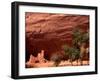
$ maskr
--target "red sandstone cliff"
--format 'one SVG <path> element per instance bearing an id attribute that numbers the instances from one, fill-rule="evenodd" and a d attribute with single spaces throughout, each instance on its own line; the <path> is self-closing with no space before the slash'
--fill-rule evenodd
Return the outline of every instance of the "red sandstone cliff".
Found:
<path id="1" fill-rule="evenodd" d="M 42 49 L 45 50 L 45 57 L 48 58 L 49 58 L 52 53 L 56 52 L 61 50 L 61 46 L 64 44 L 71 44 L 72 39 L 71 35 L 72 37 L 72 29 L 78 26 L 78 27 L 84 31 L 87 31 L 89 28 L 89 16 L 81 15 L 76 15 L 60 14 L 56 14 L 40 13 L 34 13 L 26 12 L 25 16 L 26 24 L 25 22 L 26 26 L 26 50 L 27 54 L 26 57 L 29 57 L 30 54 L 33 54 L 35 57 Z"/>

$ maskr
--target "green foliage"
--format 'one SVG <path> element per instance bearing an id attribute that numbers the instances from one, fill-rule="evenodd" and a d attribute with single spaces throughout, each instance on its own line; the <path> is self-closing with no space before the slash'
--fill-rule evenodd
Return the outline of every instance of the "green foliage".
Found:
<path id="1" fill-rule="evenodd" d="M 71 62 L 80 58 L 80 50 L 81 52 L 80 47 L 83 43 L 85 43 L 89 41 L 89 34 L 87 31 L 86 33 L 81 31 L 81 30 L 76 28 L 76 30 L 75 28 L 72 32 L 72 40 L 73 38 L 72 43 L 72 47 L 67 46 L 66 44 L 62 46 L 62 48 L 64 52 L 65 55 L 69 57 L 67 58 L 69 58 Z"/>
<path id="2" fill-rule="evenodd" d="M 62 46 L 62 50 L 64 50 L 64 54 L 67 55 L 70 48 L 68 47 L 70 46 L 64 45 Z"/>
<path id="3" fill-rule="evenodd" d="M 65 54 L 66 55 L 70 58 L 69 59 L 73 60 L 72 61 L 79 58 L 80 53 L 79 49 L 78 49 L 74 47 L 70 47 L 66 45 L 63 45 L 62 48 L 64 50 Z"/>
<path id="4" fill-rule="evenodd" d="M 85 42 L 89 41 L 89 33 L 87 32 L 88 33 L 84 33 L 83 36 L 83 42 Z"/>
<path id="5" fill-rule="evenodd" d="M 89 33 L 88 32 L 84 33 L 79 29 L 74 29 L 72 34 L 73 36 L 73 42 L 72 40 L 73 44 L 73 45 L 78 46 L 76 45 L 81 45 L 83 43 L 88 41 L 89 39 Z"/>
<path id="6" fill-rule="evenodd" d="M 80 55 L 80 53 L 79 49 L 73 48 L 74 47 L 70 48 L 69 52 L 70 50 L 70 59 L 72 59 L 72 61 L 78 59 Z"/>
<path id="7" fill-rule="evenodd" d="M 51 58 L 49 59 L 53 61 L 54 61 L 54 65 L 57 67 L 61 61 L 62 60 L 60 55 L 56 53 L 57 54 L 52 54 Z"/>

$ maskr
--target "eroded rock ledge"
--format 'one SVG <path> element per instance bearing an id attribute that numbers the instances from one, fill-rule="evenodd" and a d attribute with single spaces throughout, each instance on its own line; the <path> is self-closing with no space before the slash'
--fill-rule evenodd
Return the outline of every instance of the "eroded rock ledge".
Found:
<path id="1" fill-rule="evenodd" d="M 83 15 L 77 15 L 61 14 L 57 14 L 41 13 L 34 13 L 26 12 L 26 19 L 25 17 L 26 24 L 25 22 L 26 26 L 26 51 L 27 55 L 26 53 L 27 60 L 29 58 L 30 54 L 34 54 L 32 55 L 37 56 L 38 52 L 40 52 L 42 49 L 45 50 L 45 58 L 47 58 L 48 59 L 52 53 L 56 52 L 61 50 L 61 46 L 64 44 L 69 44 L 70 46 L 72 39 L 72 32 L 73 28 L 78 27 L 84 31 L 87 31 L 89 28 L 89 16 Z"/>

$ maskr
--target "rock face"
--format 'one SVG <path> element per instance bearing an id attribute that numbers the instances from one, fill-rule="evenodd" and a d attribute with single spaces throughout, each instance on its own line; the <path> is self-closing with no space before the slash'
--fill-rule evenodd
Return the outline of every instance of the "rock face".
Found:
<path id="1" fill-rule="evenodd" d="M 45 58 L 48 59 L 49 59 L 52 54 L 53 53 L 54 53 L 61 50 L 61 46 L 64 44 L 68 44 L 71 45 L 72 41 L 72 32 L 73 28 L 78 27 L 84 31 L 87 31 L 89 28 L 89 16 L 87 15 L 77 15 L 63 14 L 59 14 L 43 13 L 36 13 L 26 12 L 25 17 L 26 33 L 26 60 L 28 60 L 31 53 L 32 54 L 35 56 L 37 56 L 37 55 L 41 50 L 45 50 Z"/>

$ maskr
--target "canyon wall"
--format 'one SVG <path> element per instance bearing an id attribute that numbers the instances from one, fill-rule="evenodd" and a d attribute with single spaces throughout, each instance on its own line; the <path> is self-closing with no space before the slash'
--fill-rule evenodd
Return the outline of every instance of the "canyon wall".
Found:
<path id="1" fill-rule="evenodd" d="M 79 15 L 63 14 L 59 14 L 43 13 L 36 13 L 26 12 L 25 17 L 26 33 L 26 58 L 28 61 L 30 54 L 31 54 L 35 56 L 37 56 L 38 53 L 42 50 L 46 51 L 45 52 L 45 58 L 48 59 L 49 59 L 52 54 L 58 51 L 61 51 L 61 46 L 65 44 L 67 44 L 71 45 L 72 41 L 72 31 L 75 27 L 79 27 L 78 28 L 83 30 L 84 31 L 90 30 L 89 29 L 89 16 L 87 15 Z"/>

